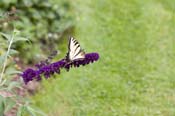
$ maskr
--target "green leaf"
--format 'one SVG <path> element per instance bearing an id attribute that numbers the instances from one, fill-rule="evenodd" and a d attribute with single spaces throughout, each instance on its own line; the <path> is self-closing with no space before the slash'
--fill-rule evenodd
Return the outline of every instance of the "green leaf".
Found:
<path id="1" fill-rule="evenodd" d="M 5 112 L 6 112 L 13 108 L 16 103 L 15 101 L 14 101 L 10 98 L 6 98 L 5 101 Z"/>
<path id="2" fill-rule="evenodd" d="M 15 81 L 12 81 L 7 88 L 8 90 L 12 90 L 14 88 L 22 88 L 19 82 Z"/>
<path id="3" fill-rule="evenodd" d="M 2 35 L 4 37 L 9 41 L 10 41 L 11 37 L 12 36 L 1 32 L 0 31 L 0 35 Z"/>
<path id="4" fill-rule="evenodd" d="M 26 106 L 26 111 L 32 116 L 36 116 L 35 111 L 34 113 L 33 109 L 28 106 Z"/>
<path id="5" fill-rule="evenodd" d="M 10 53 L 8 54 L 12 55 L 20 53 L 17 51 L 18 50 L 10 49 Z"/>
<path id="6" fill-rule="evenodd" d="M 6 70 L 5 74 L 8 75 L 17 74 L 21 74 L 22 72 L 17 70 L 13 67 L 8 67 Z"/>
<path id="7" fill-rule="evenodd" d="M 22 74 L 22 72 L 21 71 L 13 70 L 7 73 L 10 75 L 15 74 Z"/>
<path id="8" fill-rule="evenodd" d="M 14 39 L 13 44 L 14 42 L 23 41 L 29 41 L 29 39 L 28 38 L 16 36 L 15 38 L 14 36 Z"/>
<path id="9" fill-rule="evenodd" d="M 0 114 L 4 114 L 5 108 L 4 97 L 0 96 Z"/>
<path id="10" fill-rule="evenodd" d="M 38 114 L 42 116 L 46 116 L 46 114 L 45 114 L 41 111 L 40 110 L 35 108 L 35 109 L 29 106 L 26 107 L 28 111 L 29 112 L 33 115 L 31 116 L 36 116 L 36 114 Z"/>
<path id="11" fill-rule="evenodd" d="M 22 106 L 21 105 L 18 109 L 16 116 L 22 116 L 22 112 L 24 111 L 24 107 Z"/>

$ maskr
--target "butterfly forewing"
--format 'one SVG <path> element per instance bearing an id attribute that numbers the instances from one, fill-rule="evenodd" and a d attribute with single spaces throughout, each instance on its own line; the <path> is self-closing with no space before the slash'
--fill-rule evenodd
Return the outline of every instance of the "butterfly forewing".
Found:
<path id="1" fill-rule="evenodd" d="M 66 56 L 67 60 L 71 61 L 83 59 L 85 58 L 85 52 L 82 50 L 78 41 L 72 37 L 70 37 L 69 41 L 69 45 L 68 46 L 69 50 L 67 54 L 67 58 Z"/>

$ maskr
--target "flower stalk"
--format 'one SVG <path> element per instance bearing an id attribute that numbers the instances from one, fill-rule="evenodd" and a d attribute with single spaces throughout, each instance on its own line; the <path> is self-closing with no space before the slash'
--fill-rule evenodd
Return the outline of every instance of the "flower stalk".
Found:
<path id="1" fill-rule="evenodd" d="M 24 83 L 26 84 L 30 81 L 35 80 L 39 81 L 43 79 L 41 77 L 43 76 L 47 79 L 51 77 L 52 75 L 56 74 L 60 74 L 61 71 L 59 71 L 63 68 L 67 70 L 68 71 L 71 69 L 69 68 L 75 67 L 79 67 L 80 65 L 84 66 L 90 63 L 92 63 L 98 60 L 99 58 L 99 54 L 97 53 L 89 53 L 87 54 L 86 54 L 84 59 L 82 60 L 77 60 L 70 62 L 66 61 L 65 59 L 61 59 L 61 60 L 47 65 L 43 64 L 39 64 L 35 65 L 37 69 L 35 69 L 29 68 L 24 71 L 21 76 L 22 76 Z"/>

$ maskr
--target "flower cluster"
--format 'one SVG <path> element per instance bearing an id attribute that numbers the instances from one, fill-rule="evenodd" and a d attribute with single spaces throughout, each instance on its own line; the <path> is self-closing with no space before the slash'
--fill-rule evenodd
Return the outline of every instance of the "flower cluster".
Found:
<path id="1" fill-rule="evenodd" d="M 29 81 L 35 80 L 39 81 L 40 80 L 42 75 L 46 78 L 52 77 L 50 76 L 56 73 L 59 74 L 60 74 L 60 70 L 61 68 L 65 68 L 68 72 L 70 68 L 74 66 L 75 67 L 79 67 L 80 65 L 84 65 L 83 66 L 90 63 L 94 63 L 93 62 L 98 60 L 99 58 L 99 57 L 98 53 L 90 53 L 86 54 L 84 59 L 80 60 L 76 60 L 71 62 L 69 62 L 64 59 L 61 60 L 47 65 L 46 64 L 42 65 L 41 64 L 39 65 L 34 65 L 38 68 L 35 70 L 31 68 L 26 69 L 23 73 L 22 76 L 23 79 L 26 85 Z"/>
<path id="2" fill-rule="evenodd" d="M 70 68 L 70 67 L 74 66 L 75 67 L 79 67 L 80 65 L 84 65 L 83 66 L 90 63 L 94 63 L 93 62 L 98 60 L 99 59 L 99 55 L 96 53 L 90 53 L 85 55 L 85 59 L 81 60 L 76 60 L 70 63 L 68 63 L 63 67 L 67 69 L 68 72 Z"/>

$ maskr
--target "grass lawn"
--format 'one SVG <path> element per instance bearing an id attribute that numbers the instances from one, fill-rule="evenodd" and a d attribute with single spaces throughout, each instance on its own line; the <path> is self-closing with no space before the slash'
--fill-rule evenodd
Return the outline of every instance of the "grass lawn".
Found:
<path id="1" fill-rule="evenodd" d="M 175 2 L 172 0 L 128 0 L 120 1 L 122 0 L 75 0 L 71 2 L 74 10 L 76 21 L 76 25 L 74 35 L 78 40 L 86 52 L 98 52 L 100 55 L 100 59 L 98 62 L 79 68 L 73 68 L 68 72 L 63 70 L 62 73 L 54 78 L 42 82 L 43 86 L 42 90 L 32 98 L 37 106 L 39 107 L 51 116 L 175 116 Z M 67 43 L 65 42 L 59 47 L 63 50 L 61 54 L 63 57 L 66 52 Z"/>

